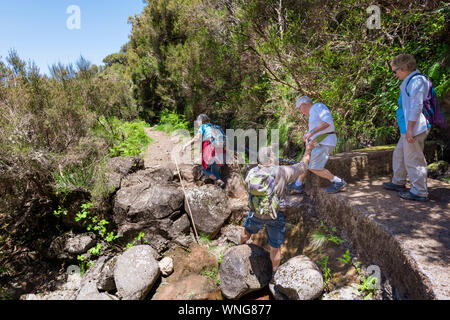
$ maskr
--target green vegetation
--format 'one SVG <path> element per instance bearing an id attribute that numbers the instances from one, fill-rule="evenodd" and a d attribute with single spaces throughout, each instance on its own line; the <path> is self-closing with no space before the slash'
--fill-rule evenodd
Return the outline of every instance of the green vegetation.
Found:
<path id="1" fill-rule="evenodd" d="M 145 149 L 152 141 L 145 132 L 145 128 L 149 127 L 149 125 L 143 121 L 135 120 L 130 122 L 126 121 L 121 121 L 115 117 L 106 122 L 104 118 L 98 120 L 103 125 L 97 129 L 104 134 L 107 139 L 111 142 L 112 146 L 110 149 L 110 154 L 112 157 L 125 156 L 140 156 Z"/>
<path id="2" fill-rule="evenodd" d="M 321 230 L 317 230 L 313 232 L 310 236 L 310 244 L 312 248 L 312 250 L 316 251 L 316 250 L 320 252 L 320 250 L 324 247 L 330 242 L 334 243 L 334 244 L 338 245 L 344 242 L 344 240 L 343 240 L 337 236 L 336 235 L 337 229 L 334 227 L 330 229 L 323 221 L 320 221 L 320 226 Z"/>
<path id="3" fill-rule="evenodd" d="M 330 283 L 332 278 L 332 272 L 328 265 L 329 260 L 329 256 L 325 256 L 327 255 L 323 256 L 318 261 L 318 263 L 321 268 L 323 277 L 324 287 L 327 290 L 329 290 Z"/>
<path id="4" fill-rule="evenodd" d="M 128 249 L 138 244 L 139 243 L 146 243 L 146 241 L 144 240 L 142 240 L 145 235 L 143 232 L 140 232 L 137 237 L 134 238 L 131 242 L 126 245 L 126 249 Z"/>
<path id="5" fill-rule="evenodd" d="M 372 276 L 364 277 L 366 276 L 361 276 L 361 281 L 360 285 L 358 285 L 357 289 L 361 295 L 362 295 L 364 300 L 369 300 L 375 295 L 376 289 L 376 284 L 378 280 L 376 277 Z"/>
<path id="6" fill-rule="evenodd" d="M 349 264 L 351 261 L 351 257 L 349 251 L 350 250 L 346 250 L 346 251 L 341 257 L 337 258 L 337 259 L 345 264 Z"/>
<path id="7" fill-rule="evenodd" d="M 169 134 L 176 130 L 181 129 L 188 130 L 189 128 L 189 122 L 187 121 L 186 120 L 184 115 L 180 115 L 174 112 L 170 111 L 166 109 L 161 112 L 160 117 L 159 123 L 156 127 L 156 130 L 162 131 L 167 133 Z"/>

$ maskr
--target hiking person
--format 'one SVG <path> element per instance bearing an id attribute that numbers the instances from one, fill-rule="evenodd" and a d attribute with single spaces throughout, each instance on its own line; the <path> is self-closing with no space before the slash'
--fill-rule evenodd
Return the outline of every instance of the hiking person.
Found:
<path id="1" fill-rule="evenodd" d="M 182 147 L 183 154 L 189 146 L 201 140 L 202 144 L 202 171 L 206 177 L 214 181 L 219 187 L 223 188 L 225 184 L 220 177 L 220 168 L 224 165 L 225 145 L 225 135 L 220 126 L 211 123 L 207 115 L 205 114 L 200 114 L 197 118 L 197 124 L 200 126 L 195 137 Z"/>
<path id="2" fill-rule="evenodd" d="M 285 188 L 287 184 L 296 180 L 298 176 L 305 172 L 310 159 L 311 152 L 315 145 L 315 141 L 310 142 L 308 141 L 306 147 L 305 155 L 300 163 L 289 166 L 274 166 L 275 158 L 271 147 L 262 147 L 258 153 L 258 159 L 259 165 L 250 170 L 245 180 L 247 186 L 249 198 L 249 213 L 244 223 L 244 228 L 241 234 L 241 245 L 250 239 L 251 235 L 257 233 L 265 224 L 270 248 L 270 257 L 272 264 L 272 270 L 274 275 L 280 264 L 281 258 L 281 245 L 284 239 L 285 227 L 285 217 L 279 202 L 283 199 L 285 192 Z"/>
<path id="3" fill-rule="evenodd" d="M 308 170 L 318 176 L 331 181 L 331 186 L 324 190 L 329 193 L 336 193 L 342 190 L 347 184 L 344 180 L 334 175 L 329 171 L 325 167 L 330 154 L 334 149 L 337 142 L 337 138 L 334 132 L 335 128 L 331 112 L 324 103 L 317 103 L 313 104 L 311 98 L 305 96 L 297 99 L 296 107 L 301 113 L 309 117 L 309 131 L 302 137 L 305 142 L 311 139 L 317 140 L 318 144 L 311 153 L 311 159 Z M 303 192 L 303 182 L 307 172 L 304 172 L 297 180 L 288 186 L 288 190 L 297 193 Z"/>
<path id="4" fill-rule="evenodd" d="M 401 136 L 393 154 L 393 176 L 392 181 L 383 184 L 383 189 L 399 191 L 399 196 L 404 199 L 419 201 L 426 201 L 428 196 L 427 183 L 427 163 L 423 152 L 425 141 L 429 133 L 430 124 L 423 113 L 424 102 L 429 93 L 431 84 L 425 76 L 421 75 L 417 67 L 415 58 L 409 54 L 402 54 L 393 58 L 391 62 L 391 68 L 395 77 L 402 81 L 400 88 L 400 96 L 398 101 L 397 120 Z M 409 191 L 405 188 L 407 176 L 409 178 L 411 186 Z"/>

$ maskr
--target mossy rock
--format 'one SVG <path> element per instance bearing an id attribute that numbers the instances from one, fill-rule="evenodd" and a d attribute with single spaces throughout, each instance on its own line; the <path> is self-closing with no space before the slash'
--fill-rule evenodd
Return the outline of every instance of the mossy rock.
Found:
<path id="1" fill-rule="evenodd" d="M 389 150 L 394 150 L 396 147 L 396 145 L 385 145 L 381 146 L 376 146 L 360 149 L 354 151 L 372 151 Z"/>
<path id="2" fill-rule="evenodd" d="M 428 165 L 428 173 L 429 177 L 434 178 L 446 174 L 449 168 L 449 163 L 445 161 L 441 160 L 442 161 L 435 162 Z"/>

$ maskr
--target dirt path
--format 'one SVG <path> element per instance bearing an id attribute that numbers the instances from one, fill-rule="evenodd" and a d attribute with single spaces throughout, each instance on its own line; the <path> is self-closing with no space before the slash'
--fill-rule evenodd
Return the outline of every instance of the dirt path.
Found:
<path id="1" fill-rule="evenodd" d="M 153 167 L 170 165 L 170 167 L 175 167 L 175 163 L 171 159 L 171 153 L 174 148 L 176 144 L 176 139 L 167 135 L 166 133 L 156 130 L 152 128 L 148 128 L 145 130 L 148 135 L 153 141 L 148 147 L 146 151 L 143 156 L 145 165 L 146 168 Z"/>

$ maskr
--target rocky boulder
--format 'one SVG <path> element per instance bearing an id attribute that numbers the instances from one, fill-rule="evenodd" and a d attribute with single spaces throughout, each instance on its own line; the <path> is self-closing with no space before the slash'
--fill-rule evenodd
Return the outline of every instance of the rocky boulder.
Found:
<path id="1" fill-rule="evenodd" d="M 160 274 L 160 271 L 158 263 L 154 257 L 154 251 L 149 245 L 138 245 L 130 248 L 120 255 L 117 259 L 114 270 L 114 278 L 117 290 L 117 295 L 119 296 L 124 300 L 143 300 L 151 289 Z"/>
<path id="2" fill-rule="evenodd" d="M 315 299 L 321 295 L 324 287 L 322 273 L 316 264 L 309 258 L 305 256 L 296 256 L 280 266 L 274 276 L 275 288 L 289 299 L 296 300 L 311 300 Z"/>
<path id="3" fill-rule="evenodd" d="M 48 250 L 47 255 L 51 258 L 62 260 L 76 260 L 77 256 L 81 254 L 86 253 L 90 248 L 94 247 L 96 243 L 95 237 L 92 233 L 75 234 L 70 232 L 62 235 L 53 240 Z"/>
<path id="4" fill-rule="evenodd" d="M 189 213 L 187 202 L 188 200 L 191 209 L 193 218 L 198 232 L 201 232 L 206 234 L 212 238 L 218 233 L 225 222 L 230 217 L 231 212 L 228 206 L 228 199 L 224 191 L 220 187 L 209 185 L 205 185 L 200 187 L 194 187 L 186 191 L 185 210 Z"/>
<path id="5" fill-rule="evenodd" d="M 262 288 L 269 284 L 272 274 L 272 265 L 270 259 L 270 254 L 262 248 L 251 243 L 250 245 L 241 245 L 232 247 L 225 252 L 220 267 L 220 288 L 224 296 L 229 299 L 238 299 L 244 295 Z"/>
<path id="6" fill-rule="evenodd" d="M 139 184 L 122 188 L 117 192 L 114 207 L 114 221 L 119 225 L 125 222 L 138 222 L 165 218 L 177 211 L 182 207 L 184 197 L 182 192 L 178 186 L 174 184 L 160 185 L 154 185 L 148 182 L 144 182 Z"/>
<path id="7" fill-rule="evenodd" d="M 107 173 L 108 183 L 116 190 L 120 188 L 122 179 L 126 176 L 136 171 L 144 169 L 144 159 L 137 157 L 116 157 L 108 160 L 106 167 L 107 167 Z"/>

